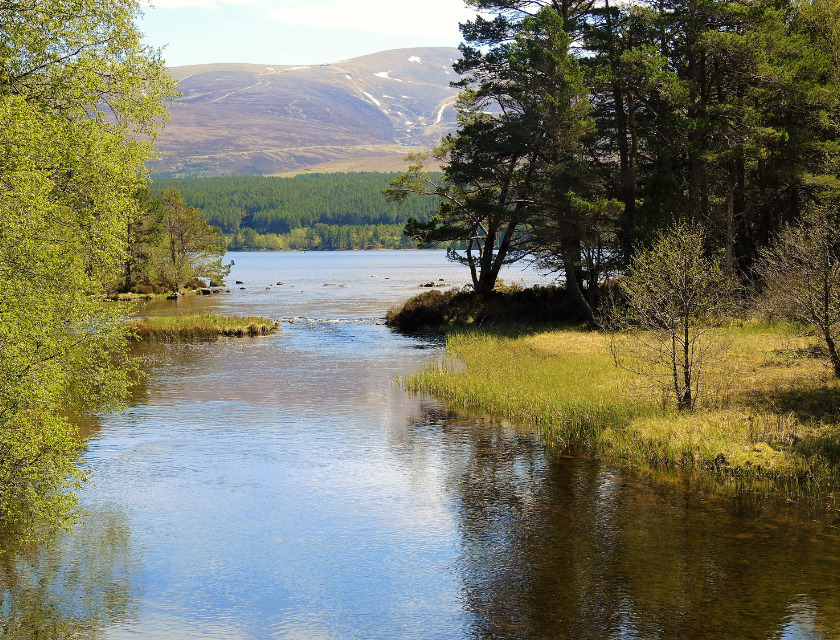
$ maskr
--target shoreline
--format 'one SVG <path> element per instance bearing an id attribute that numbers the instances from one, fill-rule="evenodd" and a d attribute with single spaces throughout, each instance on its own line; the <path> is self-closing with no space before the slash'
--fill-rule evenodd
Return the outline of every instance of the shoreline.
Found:
<path id="1" fill-rule="evenodd" d="M 794 325 L 734 321 L 721 330 L 721 343 L 726 345 L 728 359 L 709 375 L 709 394 L 705 403 L 692 411 L 679 412 L 653 397 L 641 378 L 616 367 L 609 350 L 610 336 L 578 327 L 540 328 L 461 328 L 445 330 L 447 356 L 461 363 L 459 367 L 437 363 L 399 381 L 407 391 L 428 393 L 458 409 L 479 412 L 536 429 L 551 447 L 581 449 L 609 463 L 692 472 L 763 495 L 805 496 L 834 504 L 840 491 L 840 384 L 817 358 L 802 357 L 810 343 Z"/>

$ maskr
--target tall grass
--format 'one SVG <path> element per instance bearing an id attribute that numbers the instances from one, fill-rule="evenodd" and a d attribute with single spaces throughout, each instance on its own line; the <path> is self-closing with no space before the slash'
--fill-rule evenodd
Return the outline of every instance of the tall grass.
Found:
<path id="1" fill-rule="evenodd" d="M 280 330 L 276 322 L 260 317 L 226 317 L 209 314 L 200 315 L 168 316 L 153 317 L 130 321 L 127 327 L 136 339 L 181 340 L 212 340 L 221 336 L 232 337 L 259 336 L 266 335 Z"/>
<path id="2" fill-rule="evenodd" d="M 726 326 L 719 337 L 725 344 L 725 367 L 720 366 L 705 405 L 692 412 L 679 413 L 647 393 L 642 380 L 615 366 L 609 351 L 609 336 L 583 330 L 568 329 L 516 336 L 480 331 L 462 331 L 449 334 L 446 348 L 456 363 L 438 362 L 404 381 L 407 390 L 428 392 L 460 408 L 483 411 L 514 422 L 538 428 L 548 442 L 561 446 L 584 446 L 596 455 L 623 463 L 648 465 L 656 468 L 696 470 L 758 491 L 832 495 L 840 489 L 840 387 L 820 359 L 801 355 L 812 353 L 810 342 L 790 326 L 741 323 Z"/>
<path id="3" fill-rule="evenodd" d="M 648 402 L 627 400 L 621 393 L 629 375 L 615 368 L 608 349 L 609 339 L 597 333 L 574 330 L 566 330 L 521 337 L 513 337 L 477 331 L 454 332 L 447 337 L 447 351 L 466 366 L 439 363 L 407 378 L 405 385 L 408 390 L 428 392 L 464 409 L 478 409 L 511 421 L 537 426 L 550 440 L 559 444 L 592 443 L 603 430 L 623 426 L 635 417 L 651 413 L 655 408 Z"/>

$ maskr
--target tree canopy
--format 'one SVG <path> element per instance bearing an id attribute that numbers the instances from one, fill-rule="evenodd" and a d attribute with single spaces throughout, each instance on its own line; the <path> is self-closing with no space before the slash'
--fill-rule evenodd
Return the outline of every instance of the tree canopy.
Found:
<path id="1" fill-rule="evenodd" d="M 462 26 L 465 43 L 456 70 L 462 73 L 459 130 L 437 151 L 445 172 L 441 188 L 474 191 L 476 175 L 493 185 L 512 184 L 510 199 L 494 203 L 517 213 L 517 255 L 561 272 L 582 315 L 590 318 L 598 288 L 611 271 L 623 268 L 663 230 L 680 221 L 705 229 L 704 252 L 721 257 L 727 275 L 754 280 L 761 252 L 781 230 L 799 220 L 809 204 L 838 188 L 840 109 L 840 12 L 830 0 L 759 0 L 747 3 L 730 0 L 648 0 L 637 3 L 597 3 L 586 0 L 468 0 L 483 14 Z M 451 205 L 444 199 L 434 225 L 411 223 L 405 229 L 421 242 L 486 237 L 468 225 L 452 226 Z M 392 189 L 422 192 L 417 167 L 412 167 Z M 493 236 L 490 243 L 494 257 L 504 253 L 502 242 Z M 480 140 L 482 154 L 454 154 L 453 150 L 476 147 Z M 514 157 L 518 163 L 507 184 L 501 178 Z M 514 124 L 529 135 L 513 136 Z M 470 263 L 469 255 L 452 257 Z"/>
<path id="2" fill-rule="evenodd" d="M 132 0 L 103 3 L 95 0 L 24 0 L 0 3 L 0 273 L 0 527 L 30 533 L 36 520 L 59 525 L 71 515 L 72 496 L 64 490 L 81 476 L 72 462 L 81 445 L 65 415 L 68 405 L 83 409 L 115 407 L 124 392 L 128 375 L 119 312 L 103 299 L 102 291 L 118 277 L 125 260 L 125 240 L 129 222 L 139 204 L 134 195 L 143 182 L 144 162 L 153 154 L 152 137 L 165 115 L 165 103 L 175 97 L 174 87 L 157 52 L 144 46 L 135 24 L 140 4 Z"/>

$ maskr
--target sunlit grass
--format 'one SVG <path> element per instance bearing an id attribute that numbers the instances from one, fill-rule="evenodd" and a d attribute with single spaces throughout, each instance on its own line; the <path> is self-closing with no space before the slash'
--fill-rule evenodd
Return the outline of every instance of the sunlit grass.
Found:
<path id="1" fill-rule="evenodd" d="M 168 316 L 153 317 L 130 321 L 128 327 L 131 333 L 138 339 L 179 340 L 211 340 L 221 336 L 232 337 L 259 336 L 269 334 L 280 330 L 276 322 L 260 317 L 227 317 L 210 314 L 200 315 Z"/>
<path id="2" fill-rule="evenodd" d="M 629 402 L 622 394 L 622 389 L 629 381 L 629 374 L 615 368 L 609 352 L 609 338 L 597 333 L 575 330 L 567 330 L 522 337 L 506 337 L 476 331 L 453 333 L 447 339 L 447 351 L 463 363 L 466 367 L 434 366 L 406 379 L 408 390 L 426 391 L 464 409 L 479 409 L 512 421 L 539 426 L 548 437 L 561 442 L 589 440 L 602 429 L 623 425 L 636 416 L 650 413 L 655 409 L 651 403 Z"/>
<path id="3" fill-rule="evenodd" d="M 722 360 L 710 375 L 706 399 L 694 412 L 679 413 L 649 392 L 644 380 L 615 366 L 609 348 L 610 336 L 578 329 L 564 329 L 514 337 L 477 331 L 451 333 L 447 339 L 447 352 L 464 366 L 436 364 L 405 380 L 408 390 L 428 392 L 463 409 L 479 410 L 520 424 L 536 426 L 550 443 L 588 447 L 596 455 L 623 462 L 657 467 L 700 470 L 728 479 L 762 484 L 766 490 L 825 494 L 838 487 L 840 459 L 840 386 L 822 360 L 814 356 L 814 342 L 794 326 L 746 322 L 729 324 L 717 334 Z"/>

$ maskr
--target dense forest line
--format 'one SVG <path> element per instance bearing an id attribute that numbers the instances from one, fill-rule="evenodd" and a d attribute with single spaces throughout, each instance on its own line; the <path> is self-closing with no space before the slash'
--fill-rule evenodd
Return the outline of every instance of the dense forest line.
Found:
<path id="1" fill-rule="evenodd" d="M 233 237 L 230 248 L 265 248 L 270 245 L 303 248 L 298 234 L 290 235 L 295 229 L 312 229 L 315 235 L 324 239 L 320 246 L 334 245 L 346 248 L 366 248 L 360 240 L 347 247 L 346 240 L 333 240 L 336 232 L 314 231 L 317 224 L 335 227 L 363 227 L 387 225 L 403 225 L 411 218 L 425 221 L 436 212 L 437 201 L 417 196 L 409 197 L 402 203 L 385 202 L 381 192 L 398 173 L 350 173 L 301 175 L 291 178 L 248 176 L 231 176 L 208 178 L 157 178 L 151 187 L 155 195 L 173 187 L 181 193 L 188 206 L 200 209 L 208 223 L 219 228 L 224 235 Z M 290 237 L 279 245 L 276 239 L 260 241 L 249 229 L 258 234 L 285 235 Z M 389 241 L 389 248 L 414 245 L 400 240 Z M 359 235 L 360 229 L 346 232 Z"/>
<path id="2" fill-rule="evenodd" d="M 250 228 L 241 228 L 237 233 L 223 236 L 228 250 L 326 250 L 409 249 L 416 248 L 416 242 L 404 234 L 404 224 L 338 225 L 330 225 L 317 223 L 310 227 L 296 228 L 285 234 L 259 233 Z M 440 248 L 460 248 L 463 243 L 451 242 Z"/>

